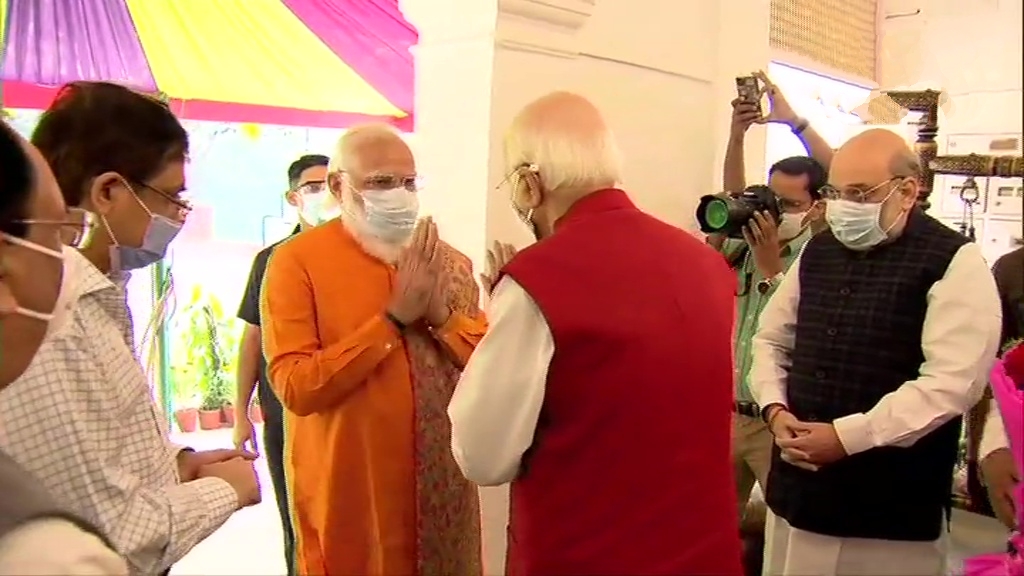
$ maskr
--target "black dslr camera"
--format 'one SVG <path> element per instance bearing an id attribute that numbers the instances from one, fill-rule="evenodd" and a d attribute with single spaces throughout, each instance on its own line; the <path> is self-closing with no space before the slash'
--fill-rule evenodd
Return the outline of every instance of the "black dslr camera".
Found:
<path id="1" fill-rule="evenodd" d="M 731 238 L 743 239 L 743 228 L 756 212 L 768 212 L 777 226 L 781 220 L 781 211 L 776 195 L 766 185 L 752 185 L 744 189 L 741 194 L 735 195 L 727 192 L 701 197 L 696 213 L 697 220 L 701 231 L 707 234 L 723 234 Z"/>

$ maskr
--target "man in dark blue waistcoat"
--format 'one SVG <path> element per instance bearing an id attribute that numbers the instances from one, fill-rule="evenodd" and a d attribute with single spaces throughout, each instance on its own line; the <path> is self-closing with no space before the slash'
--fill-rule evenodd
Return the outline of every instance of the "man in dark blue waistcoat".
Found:
<path id="1" fill-rule="evenodd" d="M 766 574 L 830 576 L 834 575 L 937 576 L 945 573 L 945 529 L 963 414 L 979 400 L 998 347 L 1001 314 L 997 289 L 979 247 L 918 209 L 920 162 L 899 135 L 885 130 L 869 130 L 848 141 L 834 156 L 824 194 L 829 229 L 811 239 L 765 309 L 754 341 L 751 387 L 776 442 L 765 496 L 771 512 L 768 521 L 765 566 Z"/>

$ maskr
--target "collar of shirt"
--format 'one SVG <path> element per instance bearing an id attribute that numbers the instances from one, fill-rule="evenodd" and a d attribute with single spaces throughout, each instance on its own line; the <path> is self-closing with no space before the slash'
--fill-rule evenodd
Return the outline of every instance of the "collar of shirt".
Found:
<path id="1" fill-rule="evenodd" d="M 106 290 L 117 289 L 118 285 L 109 277 L 101 272 L 98 268 L 77 250 L 68 253 L 65 273 L 71 273 L 75 283 L 76 292 L 79 298 Z"/>
<path id="2" fill-rule="evenodd" d="M 134 328 L 126 297 L 126 285 L 130 275 L 125 273 L 119 273 L 113 278 L 103 273 L 92 263 L 81 254 L 76 251 L 69 259 L 69 269 L 73 271 L 75 282 L 73 301 L 90 300 L 95 302 L 117 325 L 126 343 L 134 351 Z"/>

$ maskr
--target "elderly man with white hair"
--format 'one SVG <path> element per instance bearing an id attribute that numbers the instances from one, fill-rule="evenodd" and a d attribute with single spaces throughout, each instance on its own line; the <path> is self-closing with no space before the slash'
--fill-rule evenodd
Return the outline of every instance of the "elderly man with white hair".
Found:
<path id="1" fill-rule="evenodd" d="M 263 337 L 272 387 L 287 410 L 285 464 L 295 520 L 297 574 L 366 575 L 479 575 L 481 571 L 478 491 L 462 477 L 449 449 L 450 436 L 445 411 L 461 369 L 486 329 L 468 259 L 438 239 L 437 229 L 429 218 L 419 220 L 415 158 L 398 133 L 383 125 L 353 127 L 341 138 L 327 175 L 329 188 L 342 209 L 342 216 L 306 231 L 279 246 L 271 257 L 262 294 Z"/>
<path id="2" fill-rule="evenodd" d="M 512 482 L 507 567 L 510 576 L 558 574 L 741 575 L 739 534 L 731 457 L 733 278 L 720 255 L 687 233 L 638 210 L 625 191 L 619 189 L 620 163 L 614 138 L 598 110 L 582 96 L 555 92 L 528 105 L 515 119 L 505 139 L 507 193 L 512 208 L 539 240 L 504 262 L 511 250 L 491 255 L 497 266 L 488 315 L 491 326 L 465 369 L 450 406 L 453 454 L 467 477 L 485 486 Z"/>

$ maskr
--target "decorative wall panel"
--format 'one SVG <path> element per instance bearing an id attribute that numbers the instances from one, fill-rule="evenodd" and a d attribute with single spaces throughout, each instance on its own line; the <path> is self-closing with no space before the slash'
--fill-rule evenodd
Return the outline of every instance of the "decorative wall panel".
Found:
<path id="1" fill-rule="evenodd" d="M 770 0 L 770 43 L 772 47 L 800 55 L 839 71 L 872 81 L 876 81 L 876 66 L 877 0 Z"/>

